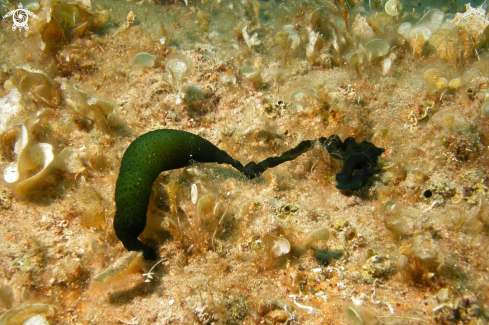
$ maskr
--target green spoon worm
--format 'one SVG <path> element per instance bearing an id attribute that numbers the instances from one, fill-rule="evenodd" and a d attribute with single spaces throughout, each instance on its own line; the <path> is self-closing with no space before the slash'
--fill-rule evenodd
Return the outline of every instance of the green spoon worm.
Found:
<path id="1" fill-rule="evenodd" d="M 318 141 L 334 157 L 345 161 L 342 171 L 335 176 L 338 183 L 337 188 L 343 190 L 365 186 L 368 180 L 375 172 L 374 168 L 380 155 L 385 150 L 365 141 L 358 143 L 352 138 L 347 138 L 343 143 L 337 135 L 315 140 L 304 140 L 295 147 L 285 152 L 280 156 L 268 158 L 258 163 L 252 161 L 245 166 L 222 150 L 221 150 L 205 139 L 194 134 L 177 130 L 168 129 L 152 131 L 141 136 L 131 143 L 124 154 L 121 164 L 119 176 L 116 183 L 115 200 L 117 210 L 114 219 L 114 228 L 117 236 L 128 250 L 142 251 L 145 259 L 150 260 L 156 259 L 156 252 L 147 245 L 139 241 L 138 237 L 144 230 L 146 223 L 146 215 L 153 182 L 161 172 L 180 168 L 190 165 L 195 162 L 212 162 L 231 165 L 250 179 L 258 177 L 266 170 L 295 159 L 312 148 Z"/>
<path id="2" fill-rule="evenodd" d="M 114 219 L 114 228 L 117 236 L 128 250 L 142 251 L 145 259 L 154 260 L 156 255 L 152 248 L 137 239 L 145 227 L 147 210 L 153 182 L 161 172 L 184 167 L 196 162 L 212 162 L 229 164 L 240 170 L 244 169 L 240 162 L 234 159 L 225 152 L 221 150 L 205 139 L 196 135 L 183 131 L 167 129 L 152 131 L 141 136 L 131 143 L 124 154 L 121 164 L 119 176 L 117 180 L 115 194 L 115 201 L 117 209 Z"/>

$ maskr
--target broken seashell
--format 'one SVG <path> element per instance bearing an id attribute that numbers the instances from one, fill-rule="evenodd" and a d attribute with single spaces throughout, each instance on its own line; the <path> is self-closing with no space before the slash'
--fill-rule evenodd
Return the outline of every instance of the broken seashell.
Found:
<path id="1" fill-rule="evenodd" d="M 50 15 L 48 18 L 48 23 L 44 25 L 41 34 L 43 42 L 48 49 L 55 50 L 70 42 L 73 38 L 81 36 L 88 30 L 95 30 L 104 26 L 109 20 L 109 11 L 107 10 L 88 12 L 90 6 L 90 2 L 84 4 L 81 0 L 76 3 L 68 3 L 64 2 L 54 4 L 50 6 Z"/>
<path id="2" fill-rule="evenodd" d="M 448 87 L 448 80 L 446 78 L 442 77 L 438 79 L 435 84 L 435 88 L 438 90 L 440 90 L 444 89 Z"/>
<path id="3" fill-rule="evenodd" d="M 273 256 L 277 258 L 285 255 L 289 253 L 291 248 L 291 246 L 288 240 L 284 238 L 278 237 L 276 237 L 273 245 L 271 249 L 271 252 Z"/>
<path id="4" fill-rule="evenodd" d="M 353 324 L 356 325 L 364 325 L 365 323 L 360 315 L 356 310 L 351 307 L 350 306 L 347 310 L 347 313 L 348 317 Z"/>
<path id="5" fill-rule="evenodd" d="M 284 30 L 286 31 L 279 32 L 276 34 L 274 40 L 277 45 L 279 45 L 284 53 L 292 53 L 296 50 L 300 43 L 300 39 L 298 34 L 292 31 L 290 31 Z"/>
<path id="6" fill-rule="evenodd" d="M 382 73 L 385 77 L 388 74 L 392 65 L 392 61 L 390 57 L 386 57 L 382 62 Z"/>
<path id="7" fill-rule="evenodd" d="M 198 188 L 196 184 L 194 182 L 191 187 L 191 202 L 194 204 L 196 204 L 198 199 Z"/>
<path id="8" fill-rule="evenodd" d="M 357 13 L 354 17 L 352 24 L 351 30 L 353 34 L 358 35 L 361 39 L 365 40 L 372 39 L 375 35 L 375 34 L 371 26 L 369 25 L 366 17 L 359 13 Z"/>
<path id="9" fill-rule="evenodd" d="M 153 67 L 155 64 L 156 60 L 156 56 L 145 52 L 141 52 L 137 54 L 136 54 L 133 60 L 134 65 L 135 64 L 138 64 L 144 67 L 149 68 Z"/>
<path id="10" fill-rule="evenodd" d="M 197 210 L 200 218 L 204 220 L 208 220 L 212 221 L 215 215 L 213 214 L 216 203 L 216 201 L 214 197 L 210 195 L 203 195 L 197 202 Z"/>
<path id="11" fill-rule="evenodd" d="M 389 53 L 390 47 L 388 43 L 385 40 L 381 39 L 375 39 L 370 41 L 366 44 L 366 48 L 369 54 L 369 59 L 370 61 L 374 60 L 379 57 L 387 55 Z"/>
<path id="12" fill-rule="evenodd" d="M 174 88 L 179 89 L 180 84 L 190 69 L 190 64 L 187 58 L 183 55 L 175 55 L 169 58 L 166 62 L 166 69 L 170 74 L 172 80 L 172 84 Z"/>
<path id="13" fill-rule="evenodd" d="M 409 34 L 412 28 L 412 24 L 409 22 L 405 22 L 401 24 L 400 24 L 398 28 L 397 29 L 397 33 L 405 38 L 406 40 L 409 39 Z"/>
<path id="14" fill-rule="evenodd" d="M 424 72 L 422 78 L 427 82 L 430 84 L 434 84 L 441 78 L 442 74 L 442 73 L 439 69 L 435 68 L 430 68 Z"/>
<path id="15" fill-rule="evenodd" d="M 33 315 L 21 325 L 49 325 L 49 323 L 44 315 Z"/>
<path id="16" fill-rule="evenodd" d="M 55 85 L 53 80 L 47 76 L 45 72 L 36 68 L 30 64 L 25 64 L 17 67 L 20 81 L 19 86 L 19 91 L 31 97 L 35 101 L 49 106 L 56 107 L 59 102 Z"/>
<path id="17" fill-rule="evenodd" d="M 425 27 L 429 29 L 433 32 L 437 31 L 440 27 L 443 21 L 445 15 L 441 10 L 437 9 L 431 9 L 422 17 L 416 25 L 416 27 Z"/>
<path id="18" fill-rule="evenodd" d="M 250 50 L 253 46 L 257 46 L 261 44 L 261 42 L 258 38 L 258 34 L 254 32 L 252 36 L 250 36 L 247 31 L 248 25 L 249 24 L 244 24 L 241 30 L 242 35 L 244 40 Z"/>
<path id="19" fill-rule="evenodd" d="M 24 166 L 23 164 L 25 160 L 23 155 L 26 155 L 25 150 L 27 146 L 28 142 L 28 136 L 26 127 L 22 123 L 15 128 L 18 133 L 17 139 L 14 146 L 14 151 L 17 155 L 17 161 L 13 162 L 7 166 L 4 170 L 3 174 L 4 180 L 8 183 L 14 183 L 18 181 L 20 177 L 20 165 Z"/>
<path id="20" fill-rule="evenodd" d="M 51 144 L 45 143 L 39 143 L 29 148 L 30 157 L 33 162 L 42 167 L 42 168 L 38 173 L 31 177 L 17 184 L 16 189 L 17 193 L 21 195 L 25 195 L 30 189 L 34 187 L 42 181 L 47 175 L 50 171 L 52 166 L 51 165 L 54 159 L 53 148 Z"/>
<path id="21" fill-rule="evenodd" d="M 35 315 L 44 314 L 49 311 L 49 305 L 38 303 L 33 304 L 23 304 L 22 306 L 9 310 L 4 314 L 0 318 L 0 324 L 5 325 L 7 324 L 12 325 L 16 325 L 25 324 L 29 318 Z"/>
<path id="22" fill-rule="evenodd" d="M 410 30 L 408 38 L 408 40 L 413 50 L 413 53 L 421 54 L 422 50 L 422 48 L 425 42 L 429 41 L 433 33 L 430 28 L 422 26 L 418 26 Z"/>
<path id="23" fill-rule="evenodd" d="M 382 35 L 386 33 L 391 27 L 393 27 L 395 23 L 395 19 L 387 13 L 381 13 L 376 13 L 368 17 L 367 20 L 370 26 L 376 31 Z"/>
<path id="24" fill-rule="evenodd" d="M 452 90 L 455 90 L 459 88 L 463 85 L 462 79 L 458 77 L 457 78 L 453 78 L 448 84 L 448 88 Z"/>
<path id="25" fill-rule="evenodd" d="M 122 256 L 118 259 L 104 271 L 94 277 L 94 281 L 98 282 L 107 283 L 113 282 L 113 281 L 118 279 L 121 276 L 125 274 L 130 273 L 136 268 L 139 268 L 141 260 L 142 254 L 141 252 L 129 251 Z"/>
<path id="26" fill-rule="evenodd" d="M 293 91 L 291 95 L 292 100 L 296 102 L 302 102 L 302 101 L 305 97 L 306 96 L 303 91 L 299 90 L 295 90 L 297 91 Z"/>
<path id="27" fill-rule="evenodd" d="M 481 112 L 482 116 L 487 119 L 488 117 L 489 119 L 489 101 L 487 102 L 486 102 L 482 105 Z"/>
<path id="28" fill-rule="evenodd" d="M 325 228 L 320 228 L 313 231 L 304 239 L 303 244 L 305 246 L 307 246 L 315 242 L 322 240 L 328 240 L 329 238 L 329 230 Z"/>
<path id="29" fill-rule="evenodd" d="M 240 68 L 240 70 L 244 78 L 252 83 L 256 86 L 260 86 L 263 82 L 262 76 L 260 70 L 256 71 L 252 71 L 251 67 L 247 65 L 245 65 Z"/>
<path id="30" fill-rule="evenodd" d="M 94 121 L 108 131 L 110 131 L 121 134 L 125 134 L 126 130 L 124 122 L 118 118 L 117 110 L 113 103 L 92 96 L 91 93 L 81 88 L 77 85 L 73 85 L 72 89 L 74 90 L 69 89 L 64 92 L 64 97 L 71 107 L 74 110 L 82 116 L 90 121 Z"/>
<path id="31" fill-rule="evenodd" d="M 360 54 L 357 50 L 356 52 L 349 53 L 346 58 L 348 63 L 350 66 L 355 68 L 358 74 L 362 73 L 361 72 L 361 63 L 363 63 L 363 59 L 361 53 Z"/>
<path id="32" fill-rule="evenodd" d="M 429 43 L 434 47 L 437 54 L 440 58 L 446 59 L 450 61 L 456 59 L 460 54 L 461 50 L 461 41 L 459 36 L 456 30 L 450 29 L 440 29 L 431 36 Z"/>
<path id="33" fill-rule="evenodd" d="M 310 31 L 309 32 L 309 42 L 306 48 L 306 57 L 308 61 L 314 63 L 319 52 L 323 46 L 323 42 L 322 38 L 319 33 L 312 30 Z"/>
<path id="34" fill-rule="evenodd" d="M 486 11 L 481 7 L 473 8 L 469 2 L 466 6 L 466 13 L 457 13 L 454 18 L 451 22 L 451 25 L 460 28 L 464 29 L 469 32 L 473 39 L 477 39 L 483 33 L 485 29 L 489 24 L 489 20 L 486 15 Z"/>
<path id="35" fill-rule="evenodd" d="M 386 13 L 390 15 L 391 16 L 398 16 L 402 10 L 402 5 L 400 1 L 396 0 L 389 0 L 385 5 L 384 9 Z"/>

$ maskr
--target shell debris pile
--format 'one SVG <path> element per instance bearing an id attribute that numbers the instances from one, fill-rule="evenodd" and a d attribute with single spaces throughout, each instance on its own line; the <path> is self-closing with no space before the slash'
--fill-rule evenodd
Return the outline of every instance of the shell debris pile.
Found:
<path id="1" fill-rule="evenodd" d="M 487 258 L 489 215 L 489 22 L 487 1 L 327 0 L 212 0 L 158 1 L 82 0 L 64 1 L 30 0 L 21 4 L 37 16 L 28 16 L 28 28 L 16 26 L 10 13 L 20 15 L 18 1 L 0 0 L 0 237 L 0 324 L 393 324 L 486 324 L 489 320 L 489 262 Z M 305 140 L 338 135 L 338 140 L 367 141 L 384 150 L 375 166 L 354 166 L 362 157 L 352 154 L 351 164 L 363 187 L 339 191 L 335 175 L 345 167 L 340 153 L 351 154 L 334 142 L 332 156 L 318 144 L 292 161 L 268 170 L 251 182 L 226 165 L 194 164 L 186 168 L 163 172 L 153 185 L 145 229 L 139 238 L 159 252 L 159 260 L 148 262 L 135 253 L 127 253 L 113 230 L 115 186 L 123 153 L 136 137 L 151 130 L 168 128 L 187 131 L 202 136 L 243 163 L 278 156 Z"/>

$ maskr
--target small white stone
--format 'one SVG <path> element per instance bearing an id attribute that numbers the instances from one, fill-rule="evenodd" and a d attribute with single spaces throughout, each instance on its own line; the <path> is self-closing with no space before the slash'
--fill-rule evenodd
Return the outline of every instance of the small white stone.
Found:
<path id="1" fill-rule="evenodd" d="M 45 317 L 41 315 L 34 315 L 24 322 L 23 325 L 49 325 L 49 324 Z"/>
<path id="2" fill-rule="evenodd" d="M 196 184 L 194 182 L 191 187 L 191 200 L 193 204 L 196 204 L 198 199 L 198 189 Z"/>

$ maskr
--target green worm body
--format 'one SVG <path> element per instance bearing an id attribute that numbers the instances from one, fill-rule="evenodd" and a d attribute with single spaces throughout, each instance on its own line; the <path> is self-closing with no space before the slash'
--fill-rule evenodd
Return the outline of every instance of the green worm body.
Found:
<path id="1" fill-rule="evenodd" d="M 153 260 L 157 258 L 155 251 L 147 245 L 139 241 L 138 237 L 144 230 L 146 223 L 146 215 L 153 182 L 161 172 L 184 167 L 196 162 L 211 162 L 230 164 L 249 179 L 257 178 L 266 170 L 295 159 L 312 148 L 316 142 L 322 144 L 332 156 L 345 161 L 342 171 L 335 176 L 338 183 L 337 188 L 343 190 L 365 186 L 368 180 L 375 172 L 374 168 L 380 155 L 384 152 L 384 148 L 377 148 L 371 143 L 365 141 L 358 143 L 352 138 L 347 138 L 344 142 L 336 135 L 315 140 L 304 140 L 295 147 L 285 152 L 280 156 L 268 158 L 258 163 L 251 161 L 245 166 L 222 150 L 221 150 L 205 139 L 194 134 L 182 131 L 169 129 L 152 131 L 139 137 L 127 148 L 122 160 L 119 176 L 116 184 L 115 199 L 117 209 L 114 220 L 114 228 L 117 236 L 129 251 L 142 251 L 145 259 Z"/>
<path id="2" fill-rule="evenodd" d="M 243 169 L 241 163 L 203 138 L 187 132 L 176 130 L 167 129 L 152 131 L 141 136 L 131 143 L 124 154 L 121 164 L 119 176 L 116 183 L 115 200 L 117 210 L 114 219 L 114 228 L 117 236 L 128 250 L 142 251 L 145 259 L 155 260 L 156 255 L 152 248 L 137 239 L 145 227 L 147 210 L 153 182 L 161 172 L 184 167 L 196 162 L 213 162 L 230 164 L 239 170 Z"/>

